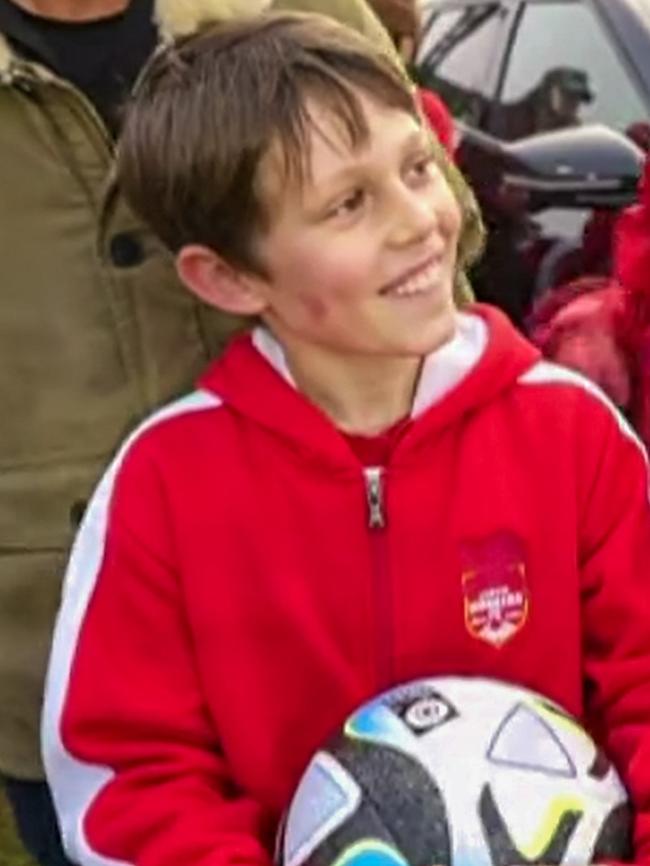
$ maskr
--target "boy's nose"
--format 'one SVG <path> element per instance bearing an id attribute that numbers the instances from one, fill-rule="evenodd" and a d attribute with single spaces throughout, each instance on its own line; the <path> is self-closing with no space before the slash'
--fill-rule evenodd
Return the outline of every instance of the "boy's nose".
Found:
<path id="1" fill-rule="evenodd" d="M 396 246 L 407 246 L 424 240 L 437 228 L 438 220 L 436 209 L 428 195 L 418 194 L 410 190 L 403 190 L 395 197 L 394 210 L 391 231 L 391 243 Z"/>

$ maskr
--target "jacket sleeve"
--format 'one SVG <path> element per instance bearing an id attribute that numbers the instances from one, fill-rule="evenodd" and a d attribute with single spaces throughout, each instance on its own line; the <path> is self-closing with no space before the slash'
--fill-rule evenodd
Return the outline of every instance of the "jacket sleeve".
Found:
<path id="1" fill-rule="evenodd" d="M 198 677 L 181 582 L 174 563 L 173 532 L 165 507 L 164 489 L 154 463 L 136 444 L 125 456 L 119 456 L 96 491 L 77 539 L 69 567 L 50 660 L 43 721 L 44 760 L 69 858 L 83 866 L 266 866 L 269 860 L 262 839 L 269 836 L 269 819 L 258 804 L 238 791 L 231 777 Z"/>
<path id="2" fill-rule="evenodd" d="M 585 445 L 598 429 L 603 433 L 597 459 L 590 459 L 593 469 L 583 474 L 583 480 L 590 476 L 590 482 L 583 485 L 581 554 L 584 666 L 587 714 L 595 736 L 614 761 L 628 790 L 634 813 L 634 857 L 637 862 L 650 863 L 650 516 L 647 459 L 642 446 L 624 420 L 612 410 L 603 406 L 596 419 L 586 413 L 586 423 L 592 422 L 579 447 L 584 461 L 588 459 Z"/>

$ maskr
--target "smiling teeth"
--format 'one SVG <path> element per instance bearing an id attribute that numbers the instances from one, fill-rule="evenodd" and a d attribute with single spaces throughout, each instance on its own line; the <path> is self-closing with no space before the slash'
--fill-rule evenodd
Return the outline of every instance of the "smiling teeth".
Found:
<path id="1" fill-rule="evenodd" d="M 430 288 L 430 284 L 437 268 L 437 262 L 434 262 L 416 276 L 411 278 L 393 289 L 391 293 L 397 296 L 403 297 L 426 293 Z"/>

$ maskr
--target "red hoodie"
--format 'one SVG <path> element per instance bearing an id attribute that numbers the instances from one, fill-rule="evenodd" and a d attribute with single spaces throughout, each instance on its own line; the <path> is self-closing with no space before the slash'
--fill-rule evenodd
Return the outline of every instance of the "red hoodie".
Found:
<path id="1" fill-rule="evenodd" d="M 274 829 L 310 756 L 357 705 L 388 686 L 428 674 L 480 674 L 522 684 L 544 693 L 587 722 L 617 762 L 635 802 L 637 859 L 650 862 L 650 519 L 645 458 L 633 433 L 594 387 L 574 374 L 539 360 L 537 352 L 495 311 L 481 308 L 460 318 L 457 338 L 425 360 L 410 422 L 384 470 L 364 469 L 343 436 L 292 386 L 279 346 L 263 331 L 239 340 L 205 373 L 198 392 L 155 415 L 124 446 L 92 499 L 70 561 L 49 671 L 44 720 L 44 755 L 69 855 L 84 866 L 265 866 Z"/>

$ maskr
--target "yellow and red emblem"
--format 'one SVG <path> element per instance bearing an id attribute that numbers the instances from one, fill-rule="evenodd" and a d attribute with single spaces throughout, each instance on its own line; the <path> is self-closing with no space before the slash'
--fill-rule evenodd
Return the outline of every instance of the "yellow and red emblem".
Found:
<path id="1" fill-rule="evenodd" d="M 502 532 L 481 540 L 466 542 L 461 547 L 462 571 L 462 585 L 464 600 L 464 615 L 466 628 L 473 637 L 500 648 L 521 630 L 527 620 L 530 602 L 526 571 L 525 551 L 520 540 L 512 533 Z"/>

